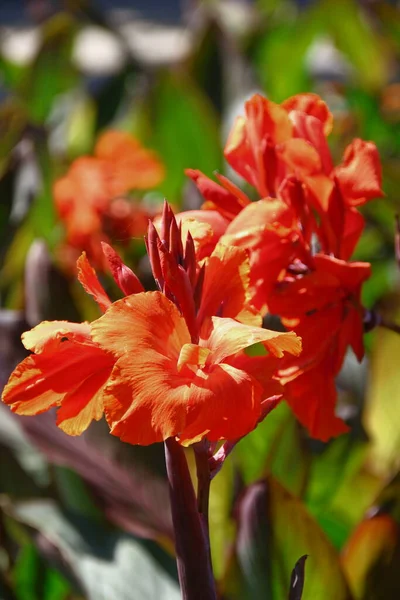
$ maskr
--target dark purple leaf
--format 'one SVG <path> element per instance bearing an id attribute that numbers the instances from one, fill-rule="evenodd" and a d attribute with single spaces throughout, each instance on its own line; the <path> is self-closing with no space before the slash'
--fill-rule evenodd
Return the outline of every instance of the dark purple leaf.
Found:
<path id="1" fill-rule="evenodd" d="M 309 555 L 302 555 L 296 563 L 294 568 L 292 572 L 290 586 L 289 596 L 289 600 L 301 600 L 303 593 L 305 574 L 305 562 Z"/>

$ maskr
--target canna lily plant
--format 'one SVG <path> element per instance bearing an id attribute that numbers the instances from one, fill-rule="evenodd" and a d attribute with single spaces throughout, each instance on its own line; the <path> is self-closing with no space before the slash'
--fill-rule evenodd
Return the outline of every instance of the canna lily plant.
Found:
<path id="1" fill-rule="evenodd" d="M 44 322 L 22 335 L 23 345 L 32 353 L 15 368 L 1 398 L 18 415 L 35 415 L 56 407 L 58 427 L 71 436 L 84 432 L 93 420 L 106 418 L 111 434 L 130 444 L 164 443 L 172 509 L 179 577 L 183 598 L 209 600 L 217 598 L 210 557 L 208 522 L 208 496 L 211 482 L 238 441 L 252 431 L 284 399 L 312 437 L 325 441 L 349 429 L 336 412 L 335 380 L 350 347 L 360 361 L 364 355 L 363 331 L 371 326 L 371 315 L 361 304 L 362 285 L 371 275 L 371 265 L 350 260 L 364 227 L 364 219 L 358 207 L 383 193 L 378 153 L 373 143 L 355 139 L 346 150 L 342 162 L 334 167 L 327 142 L 333 119 L 327 105 L 315 94 L 301 94 L 278 105 L 257 94 L 245 104 L 245 115 L 236 120 L 224 151 L 229 165 L 254 189 L 258 199 L 252 202 L 246 192 L 221 174 L 217 183 L 193 168 L 186 171 L 205 199 L 201 209 L 175 215 L 166 202 L 161 216 L 148 223 L 146 246 L 156 291 L 146 291 L 136 275 L 104 239 L 95 251 L 96 263 L 106 264 L 123 297 L 112 303 L 84 251 L 77 262 L 78 279 L 103 314 L 92 323 Z M 101 169 L 108 200 L 124 190 L 157 182 L 162 169 L 155 159 L 123 137 L 112 135 L 110 148 L 102 138 L 97 147 L 96 170 Z M 75 221 L 76 193 L 70 183 L 77 175 L 77 166 L 55 187 L 56 203 L 60 207 L 71 191 L 70 234 Z M 196 460 L 198 487 L 195 493 L 183 448 L 192 448 Z M 90 187 L 90 212 L 97 215 L 98 188 Z M 262 326 L 273 316 L 278 316 L 282 327 L 277 331 Z M 138 181 L 129 170 L 137 161 L 145 166 Z M 90 181 L 98 183 L 98 172 Z"/>

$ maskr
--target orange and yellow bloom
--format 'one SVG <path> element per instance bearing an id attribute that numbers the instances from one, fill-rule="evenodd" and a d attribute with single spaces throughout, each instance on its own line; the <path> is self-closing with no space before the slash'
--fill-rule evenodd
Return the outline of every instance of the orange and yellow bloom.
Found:
<path id="1" fill-rule="evenodd" d="M 139 280 L 106 243 L 102 247 L 116 282 L 126 296 L 112 304 L 84 254 L 78 261 L 79 278 L 86 291 L 94 297 L 104 315 L 92 323 L 44 322 L 22 337 L 26 348 L 35 352 L 16 367 L 3 393 L 3 400 L 18 414 L 36 414 L 57 406 L 57 424 L 72 435 L 80 434 L 91 422 L 105 416 L 113 434 L 132 444 L 150 444 L 175 436 L 184 446 L 206 438 L 210 441 L 240 438 L 254 428 L 265 412 L 265 401 L 283 393 L 278 374 L 278 365 L 285 353 L 298 355 L 302 345 L 296 334 L 271 331 L 261 328 L 261 317 L 251 304 L 248 289 L 250 267 L 245 250 L 219 245 L 201 267 L 196 262 L 194 243 L 189 233 L 184 244 L 173 214 L 166 205 L 162 221 L 160 237 L 152 224 L 149 228 L 148 247 L 154 275 L 160 291 L 144 292 Z M 246 348 L 259 343 L 264 349 L 262 356 L 253 358 L 245 353 Z"/>

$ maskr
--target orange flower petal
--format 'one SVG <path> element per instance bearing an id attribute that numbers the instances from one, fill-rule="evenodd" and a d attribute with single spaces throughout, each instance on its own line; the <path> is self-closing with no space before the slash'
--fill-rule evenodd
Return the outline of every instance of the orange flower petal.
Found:
<path id="1" fill-rule="evenodd" d="M 206 363 L 207 359 L 210 354 L 210 350 L 207 348 L 201 347 L 196 344 L 189 343 L 191 344 L 185 344 L 181 349 L 178 361 L 177 366 L 178 371 L 181 371 L 183 367 L 187 365 L 190 367 L 204 367 Z"/>
<path id="2" fill-rule="evenodd" d="M 134 444 L 146 445 L 162 441 L 179 433 L 185 426 L 189 388 L 188 380 L 177 373 L 176 366 L 171 360 L 155 351 L 148 350 L 140 354 L 140 360 L 134 360 L 127 355 L 119 359 L 104 391 L 104 400 L 106 417 L 111 429 L 111 433 L 119 437 L 123 441 Z"/>
<path id="3" fill-rule="evenodd" d="M 21 363 L 17 367 L 11 375 L 8 383 L 4 389 L 2 399 L 15 413 L 26 415 L 37 414 L 61 403 L 65 395 L 75 390 L 91 375 L 112 365 L 112 359 L 99 348 L 91 344 L 84 344 L 66 341 L 62 343 L 55 353 L 46 352 L 28 357 Z M 87 402 L 91 401 L 89 396 Z"/>
<path id="4" fill-rule="evenodd" d="M 200 326 L 205 318 L 215 315 L 230 317 L 253 326 L 261 326 L 262 318 L 258 311 L 251 305 L 251 294 L 249 289 L 250 281 L 250 267 L 248 253 L 244 248 L 230 247 L 220 243 L 215 249 L 212 255 L 206 262 L 205 275 L 201 302 L 197 318 Z"/>
<path id="5" fill-rule="evenodd" d="M 218 363 L 223 362 L 225 358 L 231 356 L 256 343 L 261 343 L 274 355 L 278 357 L 282 357 L 285 351 L 291 354 L 298 355 L 301 351 L 301 340 L 293 332 L 283 333 L 246 325 L 237 322 L 232 319 L 212 317 L 212 328 L 210 332 L 210 325 L 205 324 L 200 334 L 200 345 L 209 348 L 212 352 L 212 359 L 214 363 Z"/>
<path id="6" fill-rule="evenodd" d="M 146 292 L 126 297 L 112 304 L 105 314 L 91 324 L 91 335 L 93 340 L 107 351 L 111 352 L 117 357 L 123 357 L 127 356 L 130 361 L 140 362 L 142 353 L 149 351 L 164 357 L 172 358 L 176 365 L 182 345 L 191 341 L 185 321 L 174 304 L 159 292 Z"/>
<path id="7" fill-rule="evenodd" d="M 101 419 L 104 411 L 103 392 L 103 388 L 111 373 L 112 365 L 108 366 L 95 372 L 85 379 L 76 389 L 69 393 L 63 398 L 61 406 L 57 412 L 57 424 L 66 434 L 75 436 L 79 435 L 85 431 L 93 420 L 97 421 Z"/>
<path id="8" fill-rule="evenodd" d="M 93 296 L 102 311 L 106 311 L 111 304 L 111 301 L 99 281 L 95 271 L 90 264 L 86 256 L 86 252 L 83 252 L 77 261 L 78 279 L 81 284 L 87 293 Z"/>
<path id="9" fill-rule="evenodd" d="M 289 112 L 294 110 L 305 113 L 314 117 L 322 122 L 325 136 L 328 136 L 331 132 L 333 124 L 333 116 L 327 105 L 317 94 L 309 93 L 299 94 L 291 97 L 281 103 L 281 106 Z"/>
<path id="10" fill-rule="evenodd" d="M 227 228 L 229 221 L 218 212 L 214 210 L 196 210 L 183 212 L 176 215 L 177 223 L 182 225 L 182 239 L 185 240 L 189 230 L 191 234 L 195 245 L 196 255 L 198 261 L 210 255 L 214 249 L 216 244 Z"/>
<path id="11" fill-rule="evenodd" d="M 185 429 L 179 435 L 180 442 L 185 446 L 200 440 L 205 434 L 210 441 L 238 439 L 256 427 L 260 414 L 260 401 L 262 388 L 250 375 L 228 364 L 218 364 L 211 367 L 208 373 L 201 377 L 196 377 L 190 387 L 190 408 Z"/>
<path id="12" fill-rule="evenodd" d="M 204 198 L 207 204 L 211 206 L 227 218 L 231 219 L 239 213 L 245 205 L 249 204 L 249 199 L 246 200 L 245 194 L 224 178 L 220 181 L 227 187 L 222 186 L 204 175 L 201 171 L 192 169 L 186 169 L 185 174 L 190 177 L 197 187 Z"/>
<path id="13" fill-rule="evenodd" d="M 38 354 L 42 352 L 54 352 L 64 340 L 79 341 L 81 342 L 90 341 L 90 327 L 88 323 L 75 323 L 64 321 L 44 321 L 29 331 L 22 333 L 22 341 L 26 349 L 30 350 Z"/>
<path id="14" fill-rule="evenodd" d="M 293 127 L 286 110 L 281 106 L 270 101 L 259 94 L 255 94 L 245 105 L 246 117 L 239 117 L 235 122 L 225 146 L 224 155 L 229 164 L 264 196 L 268 195 L 269 185 L 275 177 L 274 152 L 273 147 L 286 141 L 292 136 Z"/>
<path id="15" fill-rule="evenodd" d="M 345 150 L 343 161 L 335 170 L 335 174 L 343 194 L 351 205 L 357 205 L 362 204 L 371 199 L 383 196 L 381 166 L 378 152 L 374 143 L 364 141 L 360 139 L 356 138 Z"/>
<path id="16" fill-rule="evenodd" d="M 307 372 L 285 386 L 285 397 L 299 421 L 306 427 L 313 438 L 326 441 L 348 431 L 347 425 L 335 415 L 335 407 L 337 396 L 333 374 L 330 367 L 331 358 L 328 354 L 327 358 L 313 369 Z"/>

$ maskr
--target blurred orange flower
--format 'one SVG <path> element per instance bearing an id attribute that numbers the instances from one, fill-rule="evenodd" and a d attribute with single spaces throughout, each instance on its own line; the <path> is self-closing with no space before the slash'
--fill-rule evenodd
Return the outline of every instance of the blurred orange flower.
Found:
<path id="1" fill-rule="evenodd" d="M 89 256 L 100 266 L 102 257 L 100 249 L 100 242 L 109 238 L 126 239 L 143 236 L 146 230 L 149 214 L 140 202 L 121 197 L 129 191 L 149 189 L 159 184 L 164 176 L 164 168 L 161 162 L 152 151 L 145 149 L 129 134 L 119 131 L 107 131 L 98 139 L 93 156 L 83 156 L 74 161 L 66 175 L 54 183 L 54 199 L 58 213 L 66 228 L 67 244 L 78 250 L 86 250 Z"/>

